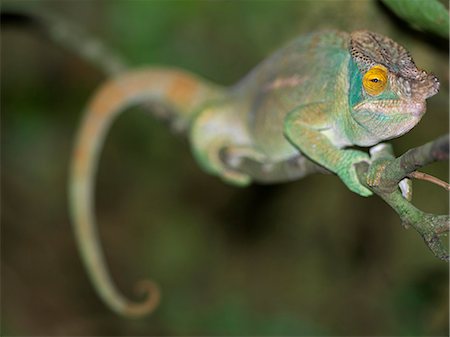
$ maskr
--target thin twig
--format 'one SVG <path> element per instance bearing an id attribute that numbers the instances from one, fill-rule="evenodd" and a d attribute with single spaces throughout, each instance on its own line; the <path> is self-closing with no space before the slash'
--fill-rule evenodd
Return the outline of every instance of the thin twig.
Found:
<path id="1" fill-rule="evenodd" d="M 408 174 L 408 177 L 426 181 L 433 183 L 443 188 L 448 191 L 450 191 L 450 184 L 441 180 L 438 178 L 428 174 L 427 174 L 423 172 L 415 171 Z"/>

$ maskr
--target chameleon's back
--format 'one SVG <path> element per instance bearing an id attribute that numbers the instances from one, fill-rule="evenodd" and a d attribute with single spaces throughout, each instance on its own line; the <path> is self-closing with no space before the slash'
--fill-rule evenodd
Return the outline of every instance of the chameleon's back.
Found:
<path id="1" fill-rule="evenodd" d="M 248 127 L 256 146 L 273 160 L 278 161 L 299 153 L 283 136 L 283 122 L 287 113 L 296 107 L 313 103 L 328 101 L 336 101 L 340 94 L 337 87 L 342 88 L 342 84 L 346 85 L 347 79 L 346 67 L 350 56 L 348 50 L 349 34 L 335 31 L 328 31 L 304 35 L 292 42 L 259 65 L 246 77 L 235 86 L 235 91 L 245 102 L 243 106 L 246 111 L 240 111 L 240 113 L 248 113 Z"/>

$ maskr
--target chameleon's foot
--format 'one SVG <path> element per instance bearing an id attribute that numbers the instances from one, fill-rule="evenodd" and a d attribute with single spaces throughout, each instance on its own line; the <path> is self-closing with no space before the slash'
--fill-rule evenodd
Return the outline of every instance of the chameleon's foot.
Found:
<path id="1" fill-rule="evenodd" d="M 219 156 L 228 169 L 225 170 L 222 174 L 223 179 L 227 181 L 231 180 L 231 183 L 236 184 L 234 185 L 244 186 L 248 185 L 251 181 L 250 175 L 240 171 L 240 167 L 244 159 L 250 159 L 260 163 L 264 163 L 266 159 L 265 155 L 251 146 L 245 146 L 236 145 L 232 146 L 228 146 L 223 148 L 219 151 Z"/>
<path id="2" fill-rule="evenodd" d="M 217 139 L 209 143 L 207 148 L 199 149 L 194 148 L 194 153 L 200 165 L 208 172 L 219 177 L 224 181 L 232 185 L 244 187 L 249 185 L 252 180 L 250 175 L 239 171 L 238 167 L 241 160 L 239 156 L 234 152 L 235 146 L 230 144 L 229 141 L 225 141 L 222 139 Z"/>
<path id="3" fill-rule="evenodd" d="M 268 161 L 266 157 L 263 153 L 256 149 L 250 146 L 240 145 L 233 146 L 228 146 L 221 149 L 219 154 L 223 162 L 228 166 L 233 169 L 238 170 L 241 164 L 244 159 L 249 159 L 263 164 Z"/>
<path id="4" fill-rule="evenodd" d="M 383 173 L 387 164 L 394 158 L 394 153 L 392 145 L 388 143 L 381 143 L 372 147 L 370 150 L 371 159 L 372 161 L 368 171 L 367 178 L 367 182 L 369 186 L 377 186 L 380 184 L 380 180 Z M 405 178 L 399 182 L 398 186 L 400 190 L 402 195 L 406 200 L 411 201 L 412 199 L 412 180 L 408 178 Z"/>
<path id="5" fill-rule="evenodd" d="M 380 185 L 382 176 L 385 170 L 386 164 L 388 161 L 385 159 L 378 159 L 373 161 L 369 167 L 367 175 L 367 182 L 369 186 L 376 186 Z M 412 191 L 412 180 L 408 178 L 404 178 L 398 183 L 398 187 L 400 190 L 402 195 L 406 200 L 411 201 L 413 192 Z"/>
<path id="6" fill-rule="evenodd" d="M 346 150 L 344 159 L 340 165 L 340 167 L 336 173 L 337 173 L 340 178 L 350 190 L 362 196 L 366 197 L 371 196 L 373 192 L 360 183 L 355 166 L 356 163 L 364 161 L 370 163 L 370 159 L 368 155 L 362 151 L 352 150 Z"/>

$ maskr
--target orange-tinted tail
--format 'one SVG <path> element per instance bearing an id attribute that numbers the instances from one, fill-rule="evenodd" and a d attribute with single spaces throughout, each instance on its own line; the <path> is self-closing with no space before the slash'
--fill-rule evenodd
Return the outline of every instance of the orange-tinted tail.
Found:
<path id="1" fill-rule="evenodd" d="M 102 146 L 109 128 L 117 114 L 132 105 L 144 102 L 153 102 L 162 104 L 170 114 L 168 118 L 172 119 L 180 129 L 186 129 L 194 113 L 206 101 L 220 95 L 220 89 L 212 85 L 207 84 L 191 74 L 171 69 L 151 68 L 121 75 L 102 86 L 90 103 L 88 107 L 77 136 L 71 167 L 69 186 L 70 192 L 70 207 L 73 225 L 79 249 L 85 266 L 93 284 L 102 299 L 116 312 L 130 316 L 140 316 L 151 312 L 158 306 L 160 296 L 158 289 L 154 283 L 148 281 L 141 284 L 141 288 L 148 292 L 148 298 L 141 303 L 134 303 L 125 298 L 115 286 L 111 278 L 103 255 L 98 237 L 94 212 L 94 200 L 95 176 Z"/>

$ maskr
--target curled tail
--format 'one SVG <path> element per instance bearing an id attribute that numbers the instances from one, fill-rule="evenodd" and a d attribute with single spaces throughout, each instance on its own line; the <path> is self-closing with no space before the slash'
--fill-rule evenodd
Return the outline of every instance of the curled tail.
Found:
<path id="1" fill-rule="evenodd" d="M 203 102 L 216 96 L 219 90 L 215 87 L 202 81 L 193 75 L 178 70 L 159 68 L 151 68 L 122 74 L 103 85 L 89 104 L 77 136 L 71 167 L 69 186 L 70 194 L 70 208 L 74 230 L 81 256 L 90 278 L 99 295 L 107 305 L 117 313 L 136 317 L 150 313 L 157 307 L 160 297 L 159 290 L 153 282 L 147 281 L 140 283 L 140 288 L 146 292 L 147 298 L 142 302 L 131 302 L 121 294 L 112 281 L 101 248 L 96 227 L 94 211 L 94 198 L 95 178 L 101 149 L 110 126 L 116 116 L 130 106 L 134 104 L 146 102 L 160 103 L 165 107 L 164 111 L 176 112 L 168 117 L 176 121 L 179 128 L 186 128 L 194 112 L 200 107 Z"/>

